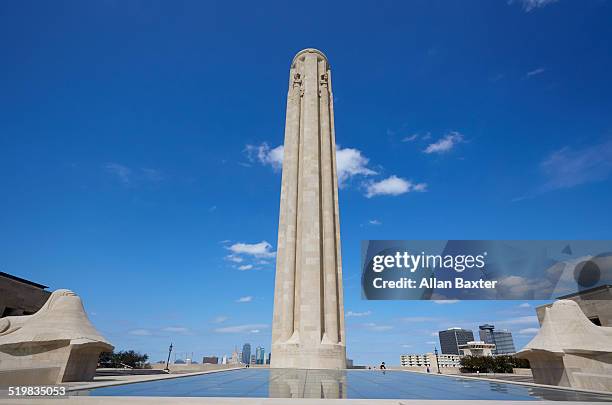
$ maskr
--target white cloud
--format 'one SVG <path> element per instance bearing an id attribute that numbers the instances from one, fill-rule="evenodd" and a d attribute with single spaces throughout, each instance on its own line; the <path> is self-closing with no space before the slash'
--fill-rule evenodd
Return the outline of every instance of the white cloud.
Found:
<path id="1" fill-rule="evenodd" d="M 238 325 L 218 328 L 214 329 L 214 332 L 219 333 L 258 333 L 262 329 L 268 328 L 268 325 L 264 324 L 245 324 L 243 325 Z"/>
<path id="2" fill-rule="evenodd" d="M 370 182 L 366 187 L 366 197 L 369 198 L 379 195 L 390 195 L 394 196 L 413 191 L 421 192 L 426 191 L 427 185 L 424 183 L 420 183 L 416 184 L 402 178 L 393 175 L 385 179 L 377 182 Z"/>
<path id="3" fill-rule="evenodd" d="M 227 255 L 226 258 L 228 260 L 236 263 L 240 263 L 244 261 L 244 260 L 242 257 L 230 254 L 231 255 Z"/>
<path id="4" fill-rule="evenodd" d="M 214 318 L 212 322 L 215 323 L 222 323 L 228 320 L 229 318 L 226 316 L 220 315 L 222 316 L 216 316 L 218 317 Z"/>
<path id="5" fill-rule="evenodd" d="M 436 304 L 454 304 L 460 302 L 459 300 L 434 300 L 433 302 Z"/>
<path id="6" fill-rule="evenodd" d="M 455 131 L 451 131 L 446 135 L 435 142 L 428 145 L 424 151 L 425 154 L 439 153 L 439 154 L 448 152 L 454 148 L 457 144 L 463 142 L 464 138 L 463 135 Z"/>
<path id="7" fill-rule="evenodd" d="M 401 318 L 402 321 L 407 322 L 430 322 L 438 320 L 436 319 L 438 318 L 430 317 L 418 316 L 414 316 L 412 317 L 405 317 Z"/>
<path id="8" fill-rule="evenodd" d="M 412 190 L 418 192 L 423 192 L 427 191 L 427 184 L 425 183 L 418 183 L 412 185 Z"/>
<path id="9" fill-rule="evenodd" d="M 539 328 L 524 328 L 526 329 L 521 329 L 519 332 L 520 335 L 533 335 L 538 333 L 539 332 Z"/>
<path id="10" fill-rule="evenodd" d="M 366 329 L 370 331 L 380 332 L 383 331 L 387 331 L 393 329 L 393 326 L 389 325 L 379 325 L 375 323 L 363 323 L 361 326 Z"/>
<path id="11" fill-rule="evenodd" d="M 416 133 L 409 136 L 404 137 L 402 140 L 402 142 L 411 142 L 415 141 L 418 137 L 419 135 Z"/>
<path id="12" fill-rule="evenodd" d="M 274 257 L 276 253 L 272 249 L 272 245 L 265 240 L 258 243 L 253 244 L 243 243 L 236 243 L 232 245 L 228 248 L 232 253 L 236 255 L 241 254 L 250 255 L 259 258 L 267 258 Z"/>
<path id="13" fill-rule="evenodd" d="M 105 169 L 110 173 L 116 176 L 121 182 L 125 184 L 129 184 L 131 180 L 132 171 L 129 167 L 113 162 L 109 162 L 104 165 L 104 169 Z"/>
<path id="14" fill-rule="evenodd" d="M 604 180 L 608 178 L 612 172 L 612 140 L 608 140 L 602 143 L 589 146 L 575 150 L 569 147 L 565 147 L 554 152 L 539 165 L 547 178 L 544 187 L 544 191 L 574 187 L 582 184 Z"/>
<path id="15" fill-rule="evenodd" d="M 232 252 L 224 258 L 227 260 L 237 264 L 232 266 L 232 267 L 241 271 L 247 271 L 259 268 L 255 265 L 267 265 L 270 263 L 267 259 L 275 257 L 276 253 L 273 249 L 272 245 L 266 241 L 252 244 L 239 242 L 228 246 L 223 246 Z"/>
<path id="16" fill-rule="evenodd" d="M 253 299 L 253 297 L 251 296 L 243 296 L 245 297 L 240 297 L 240 298 L 236 300 L 236 302 L 241 303 L 247 303 L 252 301 Z"/>
<path id="17" fill-rule="evenodd" d="M 363 155 L 361 151 L 353 148 L 347 148 L 343 149 L 337 146 L 336 156 L 337 172 L 339 186 L 341 186 L 350 178 L 357 175 L 368 176 L 376 174 L 375 171 L 367 167 L 369 159 Z M 251 145 L 247 145 L 245 150 L 250 161 L 259 163 L 271 166 L 276 172 L 282 167 L 284 148 L 283 144 L 272 149 L 265 143 L 258 146 Z"/>
<path id="18" fill-rule="evenodd" d="M 155 182 L 163 180 L 164 177 L 161 171 L 156 169 L 148 168 L 133 169 L 127 166 L 114 162 L 108 162 L 103 165 L 103 168 L 109 173 L 117 178 L 122 183 L 126 186 L 138 181 Z"/>
<path id="19" fill-rule="evenodd" d="M 346 312 L 345 317 L 360 317 L 367 316 L 371 315 L 372 312 L 370 311 L 358 312 L 351 311 L 347 311 L 349 312 Z"/>
<path id="20" fill-rule="evenodd" d="M 499 321 L 495 322 L 498 324 L 509 325 L 518 325 L 534 323 L 538 323 L 538 321 L 537 316 L 533 315 L 534 316 L 523 316 Z"/>
<path id="21" fill-rule="evenodd" d="M 346 148 L 344 149 L 338 148 L 336 154 L 337 173 L 339 185 L 341 185 L 347 181 L 351 177 L 359 175 L 368 176 L 377 174 L 376 172 L 368 168 L 369 159 L 362 155 L 362 154 L 359 150 L 351 148 Z"/>
<path id="22" fill-rule="evenodd" d="M 512 275 L 498 280 L 498 292 L 507 298 L 524 299 L 529 294 L 540 295 L 545 295 L 545 291 L 552 292 L 553 284 L 547 279 L 530 279 L 519 276 Z"/>
<path id="23" fill-rule="evenodd" d="M 544 7 L 550 4 L 552 4 L 558 1 L 559 0 L 515 0 L 522 5 L 522 7 L 525 12 L 530 12 L 535 9 Z M 507 4 L 511 4 L 515 2 L 516 1 L 514 0 L 509 0 Z"/>
<path id="24" fill-rule="evenodd" d="M 250 145 L 246 145 L 245 150 L 250 161 L 254 162 L 257 161 L 262 164 L 271 166 L 275 171 L 281 170 L 284 152 L 284 146 L 280 145 L 272 149 L 271 150 L 267 143 L 263 143 L 258 146 Z"/>
<path id="25" fill-rule="evenodd" d="M 534 76 L 539 75 L 545 72 L 547 70 L 543 68 L 537 68 L 526 73 L 526 77 L 529 78 Z"/>
<path id="26" fill-rule="evenodd" d="M 188 328 L 184 327 L 166 327 L 162 329 L 164 330 L 163 331 L 167 332 L 183 334 L 188 332 L 189 330 Z"/>
<path id="27" fill-rule="evenodd" d="M 163 174 L 160 170 L 149 168 L 141 168 L 140 170 L 143 178 L 147 180 L 155 182 L 156 181 L 160 181 L 164 179 L 164 175 Z"/>
<path id="28" fill-rule="evenodd" d="M 435 345 L 439 343 L 436 341 L 426 341 L 428 342 L 424 342 L 429 345 Z"/>
<path id="29" fill-rule="evenodd" d="M 338 184 L 341 189 L 351 178 L 359 176 L 372 176 L 379 173 L 369 167 L 369 160 L 360 150 L 353 148 L 341 148 L 339 145 L 336 150 L 336 160 Z M 423 192 L 427 190 L 427 183 L 414 183 L 394 175 L 378 182 L 374 181 L 362 184 L 366 187 L 366 196 L 369 198 L 376 195 L 399 195 L 410 191 Z M 250 145 L 245 146 L 245 150 L 250 161 L 259 163 L 271 166 L 277 172 L 282 166 L 284 150 L 283 145 L 271 149 L 265 142 L 258 146 Z M 453 132 L 448 135 L 452 138 L 451 143 L 458 143 L 462 138 L 461 134 Z M 413 139 L 410 137 L 405 138 L 405 141 L 412 141 L 419 135 L 415 134 Z M 427 149 L 435 148 L 432 143 Z M 429 133 L 427 137 L 423 136 L 423 140 L 429 138 Z M 442 145 L 437 148 L 443 148 L 446 146 Z"/>
<path id="30" fill-rule="evenodd" d="M 519 305 L 519 308 L 531 308 L 531 304 L 527 303 L 523 303 Z"/>
<path id="31" fill-rule="evenodd" d="M 373 219 L 368 221 L 368 223 L 371 225 L 381 225 L 382 223 L 382 222 L 376 219 Z"/>
<path id="32" fill-rule="evenodd" d="M 152 334 L 152 332 L 146 329 L 136 329 L 128 332 L 128 334 L 138 336 L 151 336 Z"/>

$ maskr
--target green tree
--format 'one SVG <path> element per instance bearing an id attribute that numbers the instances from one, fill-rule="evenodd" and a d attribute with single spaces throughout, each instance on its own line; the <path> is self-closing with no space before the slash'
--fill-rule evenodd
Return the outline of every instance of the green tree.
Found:
<path id="1" fill-rule="evenodd" d="M 499 356 L 465 356 L 461 358 L 460 363 L 462 372 L 470 373 L 474 373 L 478 372 L 483 373 L 512 373 L 514 368 L 529 368 L 529 363 L 528 361 L 507 355 L 501 355 Z"/>
<path id="2" fill-rule="evenodd" d="M 149 358 L 147 354 L 141 354 L 132 350 L 127 350 L 129 351 L 109 352 L 100 353 L 99 364 L 102 367 L 117 368 L 121 368 L 125 367 L 141 369 L 150 367 L 147 362 L 148 358 Z"/>

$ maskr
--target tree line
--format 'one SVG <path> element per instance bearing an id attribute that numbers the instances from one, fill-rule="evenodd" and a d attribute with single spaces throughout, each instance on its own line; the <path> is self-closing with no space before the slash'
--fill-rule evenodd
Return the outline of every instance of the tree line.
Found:
<path id="1" fill-rule="evenodd" d="M 530 368 L 529 361 L 525 359 L 520 359 L 513 356 L 505 355 L 498 356 L 465 356 L 460 359 L 461 372 L 470 373 L 474 373 L 478 372 L 483 373 L 512 373 L 514 368 Z"/>

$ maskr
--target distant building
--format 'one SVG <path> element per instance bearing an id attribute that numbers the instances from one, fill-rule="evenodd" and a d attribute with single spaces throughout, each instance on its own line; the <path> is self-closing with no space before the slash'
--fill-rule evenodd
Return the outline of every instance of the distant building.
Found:
<path id="1" fill-rule="evenodd" d="M 575 301 L 579 306 L 581 310 L 590 321 L 596 325 L 610 327 L 612 326 L 612 285 L 604 285 L 592 288 L 566 295 L 558 297 L 557 300 L 565 299 Z M 544 313 L 546 307 L 551 307 L 552 303 L 535 308 L 540 325 L 542 324 Z"/>
<path id="2" fill-rule="evenodd" d="M 229 364 L 239 364 L 241 360 L 240 355 L 238 352 L 237 348 L 235 348 L 235 349 L 232 353 L 231 359 L 229 360 Z"/>
<path id="3" fill-rule="evenodd" d="M 494 325 L 489 324 L 479 325 L 479 333 L 480 339 L 486 343 L 495 345 L 493 352 L 494 355 L 506 355 L 513 354 L 516 352 L 511 332 L 504 330 L 495 330 Z"/>
<path id="4" fill-rule="evenodd" d="M 256 364 L 261 364 L 261 365 L 265 364 L 265 349 L 262 347 L 258 347 L 257 346 L 255 356 L 256 354 Z"/>
<path id="5" fill-rule="evenodd" d="M 256 358 L 255 354 L 252 354 L 250 357 L 250 364 L 256 364 Z"/>
<path id="6" fill-rule="evenodd" d="M 250 363 L 251 353 L 251 346 L 249 343 L 245 343 L 243 346 L 241 355 L 241 359 L 243 364 L 248 364 Z"/>
<path id="7" fill-rule="evenodd" d="M 219 360 L 217 356 L 206 356 L 208 357 L 203 357 L 202 364 L 218 364 L 219 362 Z"/>
<path id="8" fill-rule="evenodd" d="M 346 363 L 346 368 L 348 369 L 352 369 L 354 365 L 354 363 L 352 359 L 348 359 L 348 357 Z"/>
<path id="9" fill-rule="evenodd" d="M 10 316 L 30 315 L 36 313 L 47 301 L 51 293 L 45 290 L 47 286 L 30 281 L 4 272 L 0 272 L 0 318 Z"/>
<path id="10" fill-rule="evenodd" d="M 225 365 L 228 364 L 228 360 L 226 355 L 224 354 L 222 357 L 221 364 Z"/>
<path id="11" fill-rule="evenodd" d="M 470 341 L 474 341 L 473 331 L 460 328 L 450 328 L 443 331 L 439 331 L 439 337 L 441 349 L 441 354 L 449 354 L 460 355 L 459 346 L 465 344 Z"/>
<path id="12" fill-rule="evenodd" d="M 434 368 L 439 364 L 440 368 L 455 367 L 459 367 L 461 356 L 452 354 L 438 354 L 437 359 L 435 354 L 430 352 L 431 353 L 419 354 L 405 354 L 400 356 L 400 363 L 402 367 L 427 367 Z"/>
<path id="13" fill-rule="evenodd" d="M 482 341 L 470 341 L 465 344 L 459 345 L 459 349 L 464 356 L 481 356 L 479 357 L 488 356 L 492 356 L 495 345 L 493 344 L 486 343 Z"/>
<path id="14" fill-rule="evenodd" d="M 268 364 L 269 365 L 271 361 L 271 352 L 269 352 L 266 359 L 266 364 Z"/>

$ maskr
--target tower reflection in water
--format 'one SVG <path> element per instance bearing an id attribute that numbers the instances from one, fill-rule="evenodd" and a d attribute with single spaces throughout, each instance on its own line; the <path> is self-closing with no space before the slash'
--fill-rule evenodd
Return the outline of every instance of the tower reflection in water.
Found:
<path id="1" fill-rule="evenodd" d="M 313 398 L 336 399 L 347 398 L 347 380 L 346 371 L 342 370 L 311 370 L 289 369 L 270 369 L 269 384 L 269 398 Z"/>

